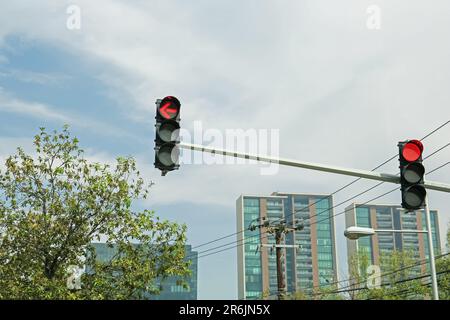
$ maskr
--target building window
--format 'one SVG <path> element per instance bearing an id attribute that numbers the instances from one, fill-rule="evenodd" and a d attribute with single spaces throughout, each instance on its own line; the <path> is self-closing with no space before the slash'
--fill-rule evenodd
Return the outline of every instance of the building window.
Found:
<path id="1" fill-rule="evenodd" d="M 362 227 L 371 227 L 369 213 L 369 208 L 363 207 L 359 207 L 357 208 L 356 209 L 356 222 L 357 226 Z"/>

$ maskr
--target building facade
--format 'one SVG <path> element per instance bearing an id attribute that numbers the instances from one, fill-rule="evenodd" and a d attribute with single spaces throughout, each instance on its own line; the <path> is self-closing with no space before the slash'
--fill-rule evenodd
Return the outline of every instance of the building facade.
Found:
<path id="1" fill-rule="evenodd" d="M 357 240 L 351 240 L 347 239 L 348 263 L 350 269 L 352 257 L 354 257 L 360 252 L 366 253 L 370 259 L 371 264 L 380 266 L 380 261 L 383 255 L 389 255 L 393 250 L 402 251 L 410 251 L 414 254 L 414 259 L 423 261 L 429 258 L 428 239 L 426 234 L 420 233 L 376 232 L 374 236 L 362 237 Z M 346 208 L 345 221 L 346 219 L 346 227 L 354 226 L 388 230 L 426 230 L 426 222 L 425 214 L 423 210 L 407 213 L 401 207 L 393 205 L 362 205 L 355 203 Z M 441 250 L 439 230 L 438 211 L 434 210 L 430 210 L 432 229 L 434 251 L 437 256 Z M 429 265 L 425 263 L 414 269 L 418 273 L 425 273 Z"/>
<path id="2" fill-rule="evenodd" d="M 161 291 L 159 295 L 148 295 L 148 299 L 155 300 L 197 300 L 198 258 L 198 254 L 196 251 L 192 251 L 192 247 L 189 245 L 185 245 L 185 256 L 188 257 L 191 262 L 190 266 L 191 276 L 187 279 L 174 276 L 169 277 L 157 283 L 160 287 Z M 105 243 L 92 243 L 95 249 L 98 261 L 108 261 L 115 255 L 115 249 L 107 246 Z M 181 280 L 187 281 L 188 287 L 184 288 L 180 283 Z"/>
<path id="3" fill-rule="evenodd" d="M 337 266 L 332 195 L 321 195 L 282 193 L 276 192 L 269 196 L 263 196 L 243 195 L 238 198 L 236 204 L 238 240 L 237 252 L 238 272 L 238 299 L 257 299 L 274 296 L 277 292 L 277 270 L 275 249 L 260 246 L 275 244 L 275 239 L 273 235 L 267 233 L 264 227 L 253 230 L 247 228 L 258 219 L 265 219 L 276 222 L 284 219 L 287 224 L 293 224 L 295 219 L 303 220 L 305 226 L 303 230 L 288 233 L 284 239 L 283 244 L 295 246 L 296 247 L 283 249 L 283 269 L 287 292 L 305 291 L 337 281 Z"/>

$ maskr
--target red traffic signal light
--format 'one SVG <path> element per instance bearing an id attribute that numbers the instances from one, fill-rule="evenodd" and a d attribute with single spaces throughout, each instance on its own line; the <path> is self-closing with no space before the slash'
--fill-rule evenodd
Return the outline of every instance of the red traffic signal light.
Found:
<path id="1" fill-rule="evenodd" d="M 423 151 L 423 145 L 420 141 L 416 140 L 410 140 L 404 144 L 402 149 L 401 154 L 404 159 L 409 162 L 413 162 L 418 160 L 421 156 Z"/>
<path id="2" fill-rule="evenodd" d="M 172 120 L 177 118 L 179 114 L 180 108 L 180 103 L 179 101 L 176 97 L 170 96 L 163 98 L 158 107 L 158 114 L 163 118 L 167 120 Z"/>
<path id="3" fill-rule="evenodd" d="M 180 116 L 179 118 L 181 104 L 177 98 L 172 96 L 168 96 L 163 99 L 156 102 L 156 121 L 155 126 L 156 130 L 155 139 L 155 160 L 154 164 L 156 168 L 162 171 L 162 175 L 164 175 L 168 172 L 178 169 L 179 165 L 179 159 L 180 153 L 178 145 L 180 141 Z"/>
<path id="4" fill-rule="evenodd" d="M 424 204 L 426 195 L 426 190 L 423 184 L 424 180 L 425 169 L 422 163 L 423 144 L 417 140 L 407 140 L 399 143 L 400 179 L 402 198 L 402 207 L 408 210 L 416 210 L 422 208 Z"/>

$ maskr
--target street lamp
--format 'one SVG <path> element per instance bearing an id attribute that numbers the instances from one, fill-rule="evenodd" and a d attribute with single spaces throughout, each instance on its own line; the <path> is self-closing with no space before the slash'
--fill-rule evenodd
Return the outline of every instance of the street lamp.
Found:
<path id="1" fill-rule="evenodd" d="M 362 227 L 353 226 L 348 228 L 344 231 L 345 238 L 346 237 L 351 240 L 356 240 L 360 238 L 361 237 L 374 235 L 376 231 L 375 230 L 371 228 L 368 228 Z"/>
<path id="2" fill-rule="evenodd" d="M 372 236 L 379 232 L 402 233 L 427 233 L 429 237 L 429 241 L 433 241 L 430 238 L 431 229 L 429 221 L 429 210 L 426 204 L 427 222 L 428 230 L 411 230 L 405 229 L 401 230 L 387 229 L 375 229 L 371 228 L 363 227 L 352 226 L 347 228 L 344 232 L 345 237 L 351 240 L 356 240 L 362 237 L 368 236 Z M 431 273 L 433 292 L 433 296 L 434 300 L 439 300 L 436 273 L 434 257 L 434 248 L 432 244 L 429 246 L 430 252 L 430 259 Z"/>
<path id="3" fill-rule="evenodd" d="M 356 240 L 360 238 L 360 237 L 376 235 L 374 234 L 380 232 L 409 233 L 427 233 L 427 231 L 425 230 L 412 230 L 404 229 L 400 230 L 390 229 L 374 229 L 372 228 L 360 227 L 353 226 L 348 228 L 344 231 L 344 235 L 349 239 L 352 240 Z"/>

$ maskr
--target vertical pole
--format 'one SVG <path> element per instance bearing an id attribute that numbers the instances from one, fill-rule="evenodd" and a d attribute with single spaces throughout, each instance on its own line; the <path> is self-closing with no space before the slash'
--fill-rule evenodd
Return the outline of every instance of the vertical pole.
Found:
<path id="1" fill-rule="evenodd" d="M 438 286 L 437 281 L 435 262 L 434 250 L 432 233 L 430 212 L 428 202 L 428 196 L 426 196 L 425 199 L 425 210 L 427 229 L 428 240 L 429 254 L 430 264 L 430 268 L 432 283 L 433 300 L 439 300 Z"/>
<path id="2" fill-rule="evenodd" d="M 284 272 L 282 265 L 282 248 L 278 246 L 276 248 L 277 269 L 277 273 L 278 295 L 278 299 L 283 301 L 285 294 Z M 282 235 L 283 235 L 283 231 L 277 229 L 276 234 L 276 245 L 281 245 Z"/>

